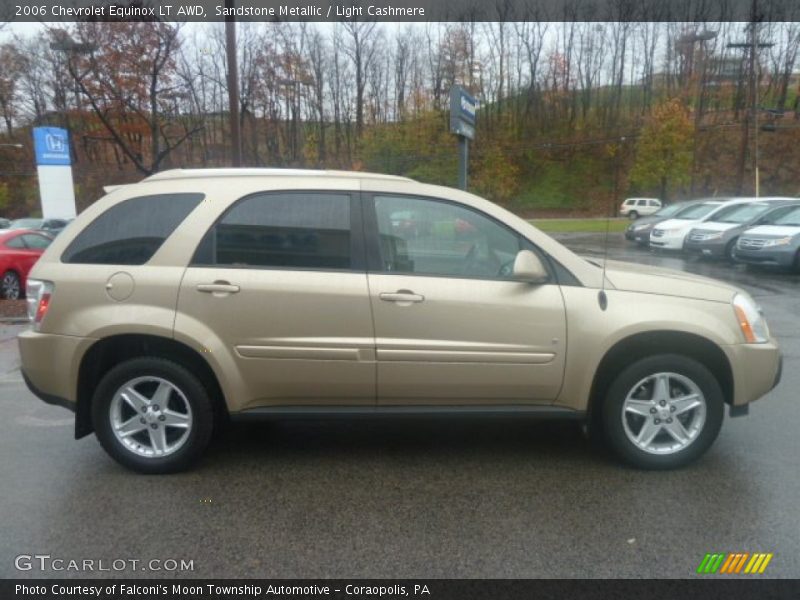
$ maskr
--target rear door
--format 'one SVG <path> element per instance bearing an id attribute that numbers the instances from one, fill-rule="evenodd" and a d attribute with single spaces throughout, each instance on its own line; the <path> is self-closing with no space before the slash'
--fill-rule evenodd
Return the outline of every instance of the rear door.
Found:
<path id="1" fill-rule="evenodd" d="M 263 192 L 244 197 L 233 204 L 207 232 L 181 282 L 175 331 L 194 331 L 223 366 L 223 357 L 231 357 L 226 376 L 236 381 L 242 394 L 228 402 L 237 409 L 284 405 L 359 405 L 375 403 L 374 337 L 365 270 L 361 218 L 356 195 L 346 192 Z"/>
<path id="2" fill-rule="evenodd" d="M 566 321 L 563 297 L 554 277 L 541 286 L 511 280 L 513 262 L 519 249 L 538 250 L 511 229 L 476 210 L 444 200 L 386 194 L 365 196 L 370 264 L 369 287 L 375 326 L 378 367 L 378 400 L 380 404 L 546 404 L 553 403 L 562 385 L 566 344 Z M 404 216 L 414 214 L 414 222 L 409 226 Z"/>

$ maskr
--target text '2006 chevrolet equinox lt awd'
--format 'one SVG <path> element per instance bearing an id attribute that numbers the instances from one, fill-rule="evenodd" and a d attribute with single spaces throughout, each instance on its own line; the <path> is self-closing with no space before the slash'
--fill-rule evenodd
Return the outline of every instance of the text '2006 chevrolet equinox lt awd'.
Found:
<path id="1" fill-rule="evenodd" d="M 468 193 L 391 176 L 343 172 L 221 169 L 162 172 L 133 185 L 117 187 L 82 213 L 51 245 L 31 272 L 27 292 L 32 328 L 20 335 L 22 371 L 29 388 L 42 399 L 74 410 L 76 438 L 94 432 L 110 455 L 124 465 L 143 472 L 168 472 L 184 468 L 203 451 L 219 421 L 235 415 L 429 414 L 526 415 L 582 419 L 598 430 L 621 457 L 642 468 L 671 468 L 690 462 L 709 448 L 720 430 L 726 403 L 735 415 L 773 388 L 780 376 L 780 352 L 757 305 L 747 293 L 723 283 L 686 274 L 608 261 L 604 285 L 602 268 L 581 258 L 508 211 Z"/>

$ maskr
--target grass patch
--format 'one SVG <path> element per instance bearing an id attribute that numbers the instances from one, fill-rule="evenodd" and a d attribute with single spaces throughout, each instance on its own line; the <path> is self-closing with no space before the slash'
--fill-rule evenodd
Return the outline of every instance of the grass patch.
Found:
<path id="1" fill-rule="evenodd" d="M 589 233 L 605 232 L 607 225 L 609 232 L 623 232 L 631 222 L 626 219 L 612 219 L 607 222 L 605 219 L 534 219 L 529 221 L 543 232 L 554 233 L 562 232 Z"/>

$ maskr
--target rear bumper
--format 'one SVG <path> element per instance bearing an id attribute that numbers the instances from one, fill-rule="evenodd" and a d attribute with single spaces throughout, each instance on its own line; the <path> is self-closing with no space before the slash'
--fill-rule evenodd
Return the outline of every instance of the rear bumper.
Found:
<path id="1" fill-rule="evenodd" d="M 39 389 L 31 380 L 23 369 L 22 376 L 26 385 L 31 392 L 45 403 L 66 408 L 72 412 L 76 412 L 76 403 L 70 401 L 64 398 L 46 393 Z"/>
<path id="2" fill-rule="evenodd" d="M 29 330 L 21 333 L 18 337 L 22 372 L 26 383 L 30 390 L 43 401 L 65 407 L 74 411 L 77 399 L 77 379 L 81 358 L 95 340 L 88 338 L 42 333 Z"/>

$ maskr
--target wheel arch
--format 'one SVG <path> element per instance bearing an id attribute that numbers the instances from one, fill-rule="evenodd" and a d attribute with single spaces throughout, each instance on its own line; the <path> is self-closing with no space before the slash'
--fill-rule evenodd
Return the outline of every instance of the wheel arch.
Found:
<path id="1" fill-rule="evenodd" d="M 79 439 L 93 432 L 91 413 L 92 396 L 98 382 L 109 370 L 122 361 L 143 356 L 164 358 L 181 364 L 199 378 L 208 391 L 214 405 L 216 418 L 227 418 L 227 408 L 221 386 L 212 368 L 200 353 L 183 343 L 166 337 L 144 334 L 119 334 L 100 339 L 89 348 L 81 359 L 78 375 L 76 402 L 75 437 Z"/>
<path id="2" fill-rule="evenodd" d="M 619 341 L 608 350 L 601 360 L 595 373 L 591 388 L 588 409 L 589 418 L 594 420 L 599 412 L 595 409 L 601 401 L 616 375 L 632 362 L 630 356 L 638 359 L 659 354 L 676 354 L 689 357 L 703 364 L 717 379 L 722 390 L 725 403 L 732 404 L 734 396 L 734 383 L 732 367 L 725 353 L 717 344 L 705 337 L 693 333 L 672 331 L 652 331 L 634 334 Z"/>

